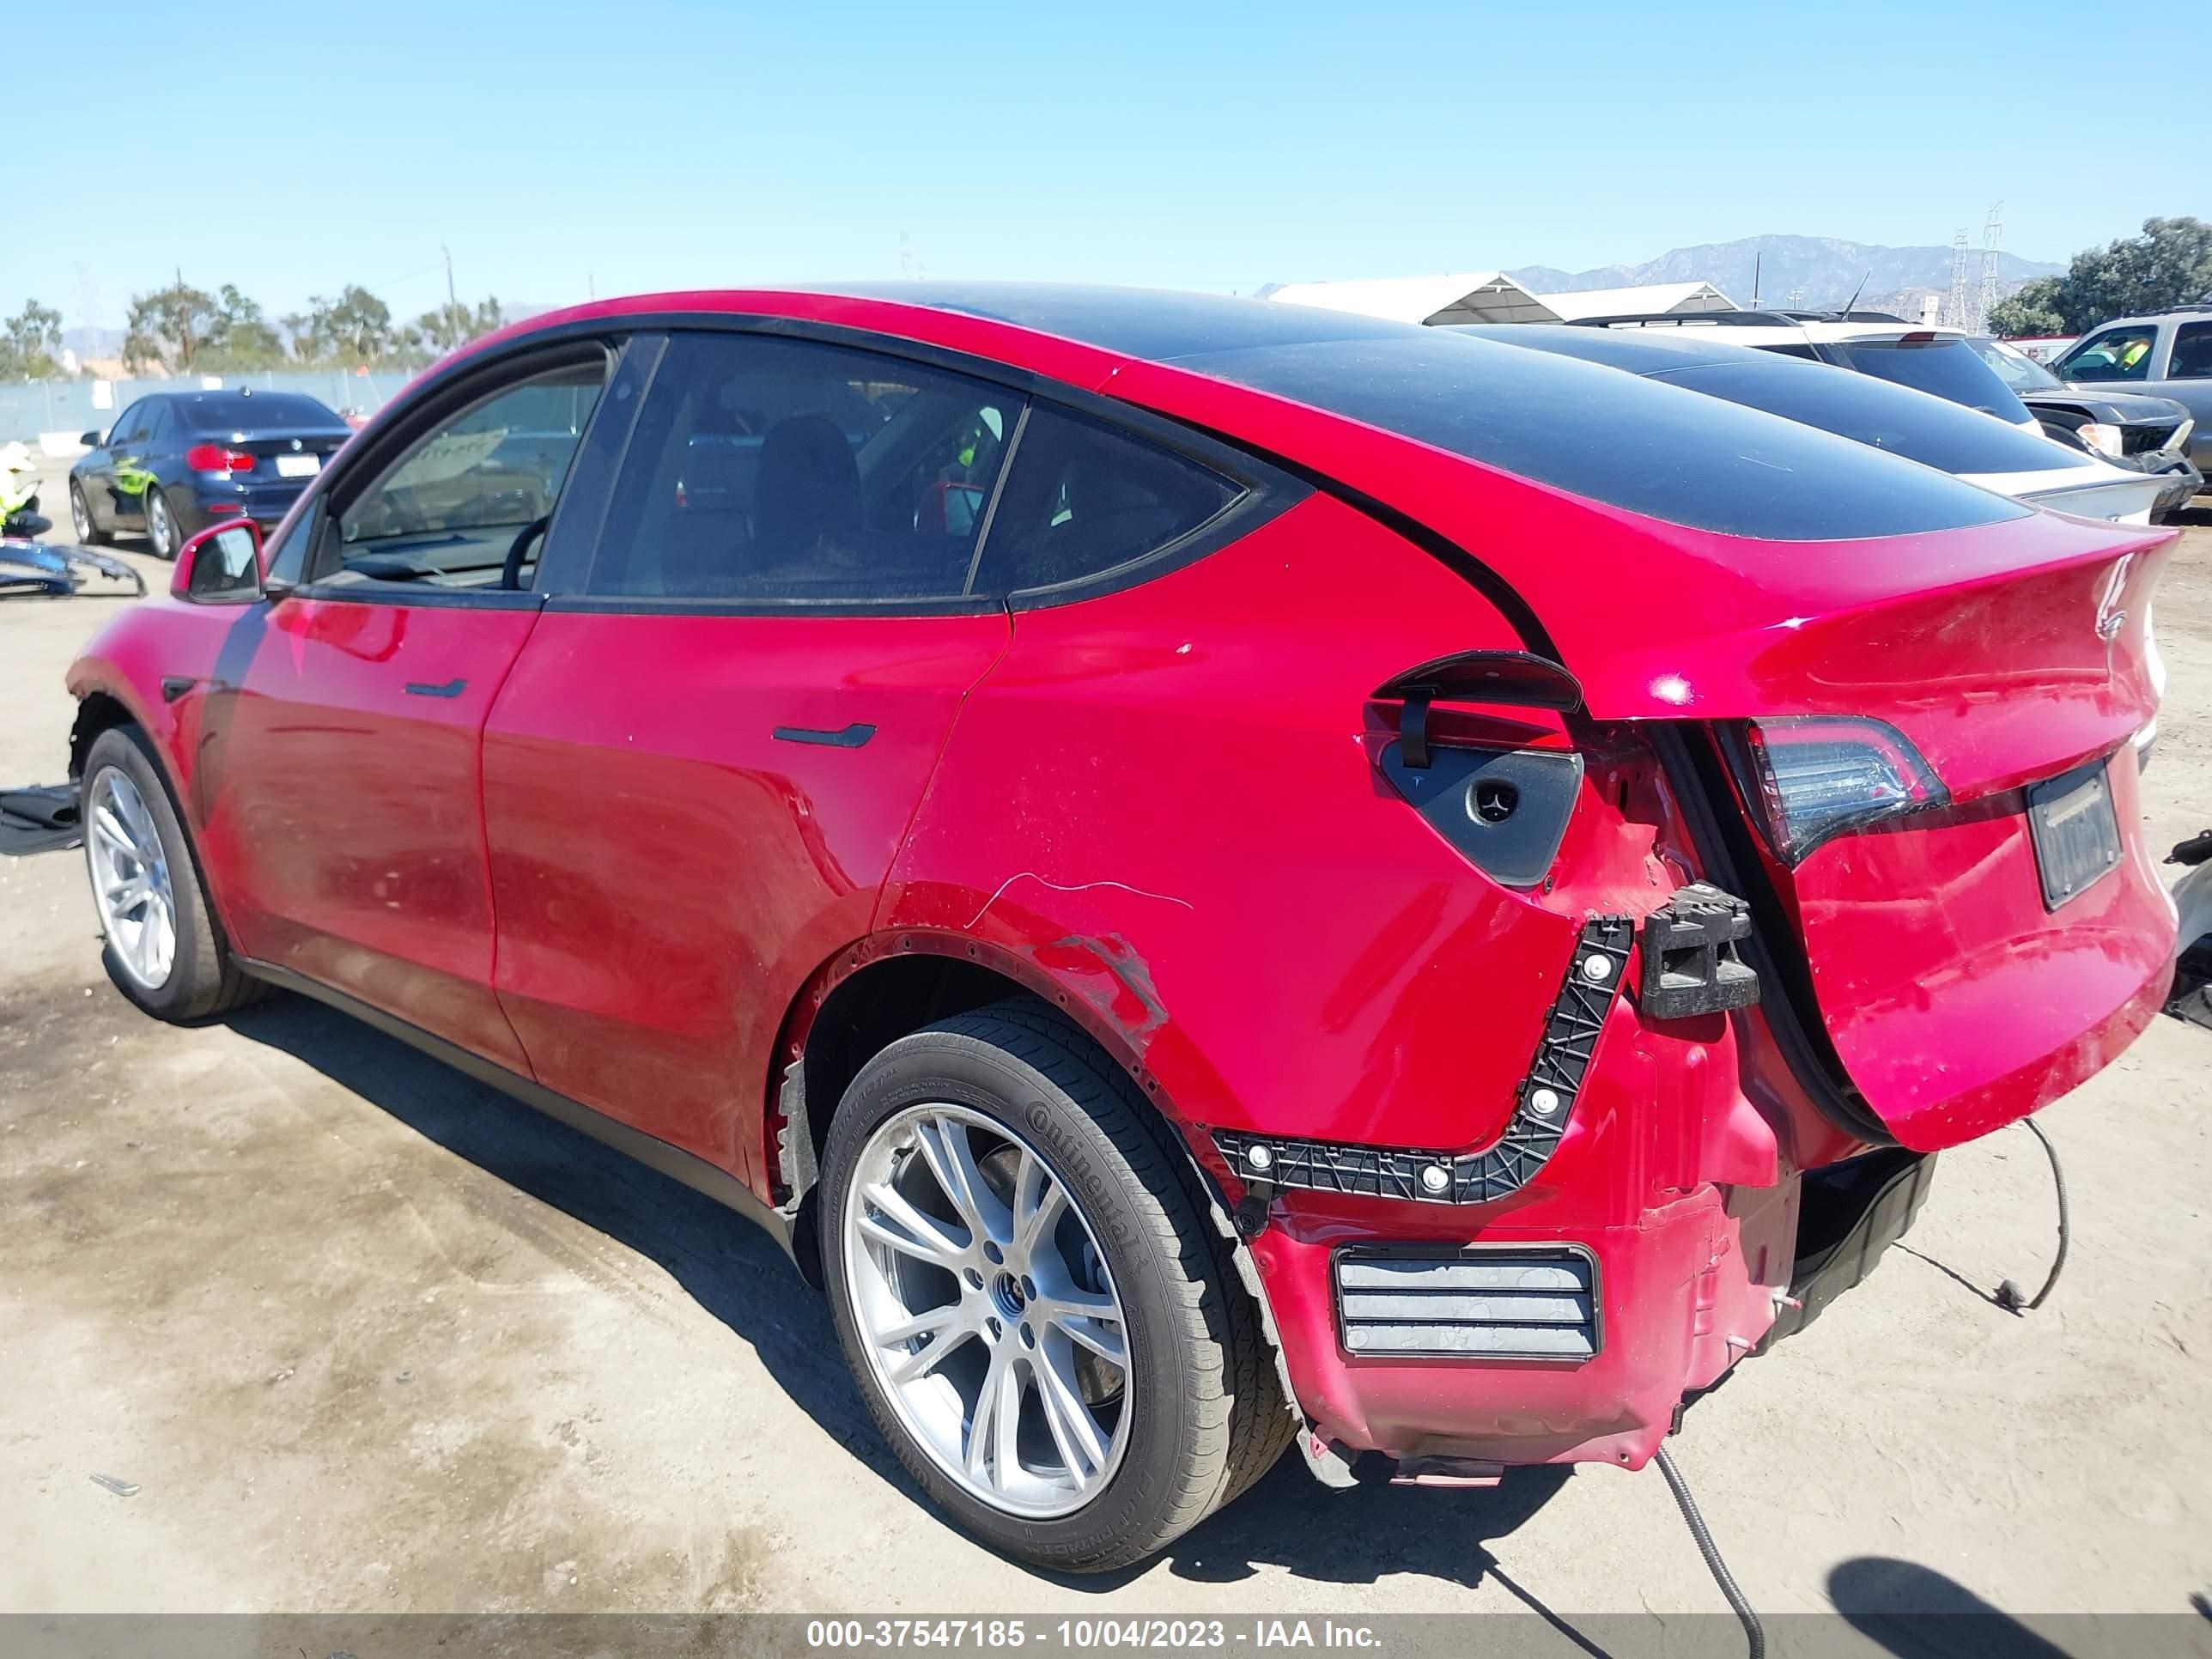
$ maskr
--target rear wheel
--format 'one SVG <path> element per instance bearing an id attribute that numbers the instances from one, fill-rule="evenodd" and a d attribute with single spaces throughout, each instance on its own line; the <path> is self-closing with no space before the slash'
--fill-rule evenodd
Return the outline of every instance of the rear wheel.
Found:
<path id="1" fill-rule="evenodd" d="M 97 527 L 81 484 L 72 479 L 68 490 L 73 535 L 81 545 L 102 545 L 110 539 L 109 535 Z"/>
<path id="2" fill-rule="evenodd" d="M 841 1342 L 872 1415 L 908 1470 L 963 1526 L 1002 1553 L 1064 1571 L 1103 1571 L 1142 1559 L 1194 1524 L 1273 1462 L 1292 1428 L 1251 1310 L 1220 1239 L 1206 1222 L 1179 1157 L 1118 1074 L 1075 1030 L 1045 1012 L 1012 1003 L 935 1024 L 885 1048 L 855 1078 L 830 1124 L 823 1171 L 824 1266 Z"/>
<path id="3" fill-rule="evenodd" d="M 160 485 L 153 483 L 147 489 L 145 514 L 146 533 L 150 552 L 158 559 L 167 561 L 174 558 L 181 539 L 173 514 Z"/>
<path id="4" fill-rule="evenodd" d="M 82 811 L 88 872 L 106 943 L 104 959 L 114 982 L 143 1010 L 167 1021 L 201 1019 L 251 1000 L 259 987 L 233 967 L 212 918 L 201 875 L 156 763 L 138 727 L 120 726 L 102 733 L 92 744 L 82 776 Z"/>

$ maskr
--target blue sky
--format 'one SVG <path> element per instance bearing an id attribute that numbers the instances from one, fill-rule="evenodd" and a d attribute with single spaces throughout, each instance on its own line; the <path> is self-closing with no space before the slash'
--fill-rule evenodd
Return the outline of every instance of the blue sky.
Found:
<path id="1" fill-rule="evenodd" d="M 1076 8 L 943 0 L 927 4 L 406 3 L 232 9 L 30 0 L 9 21 L 14 174 L 34 203 L 0 242 L 0 313 L 36 295 L 78 324 L 120 325 L 130 295 L 183 274 L 204 289 L 233 281 L 276 314 L 357 280 L 408 316 L 442 299 L 445 244 L 462 295 L 544 305 L 650 288 L 900 275 L 902 246 L 927 276 L 1097 280 L 1247 292 L 1267 282 L 1550 264 L 1570 270 L 1770 231 L 1940 246 L 2003 199 L 2008 250 L 2047 259 L 2134 231 L 2148 214 L 2212 210 L 2185 171 L 2131 163 L 2125 100 L 2057 143 L 2039 137 L 2029 116 L 2093 20 L 2078 4 L 1645 5 L 1597 0 L 1389 8 L 1290 1 L 1237 9 L 1122 0 Z"/>

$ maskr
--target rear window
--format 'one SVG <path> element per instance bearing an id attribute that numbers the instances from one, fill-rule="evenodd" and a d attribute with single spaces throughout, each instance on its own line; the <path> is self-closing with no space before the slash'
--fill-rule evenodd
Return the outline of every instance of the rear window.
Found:
<path id="1" fill-rule="evenodd" d="M 1104 574 L 1148 556 L 1200 528 L 1231 507 L 1242 491 L 1213 472 L 1142 441 L 1039 404 L 1024 423 L 1006 486 L 993 514 L 974 592 L 1016 592 L 1055 586 Z"/>
<path id="2" fill-rule="evenodd" d="M 1176 366 L 1328 410 L 1590 500 L 1691 528 L 1777 540 L 1848 539 L 1927 532 L 2026 517 L 2031 509 L 1932 470 L 1762 411 L 1596 365 L 1432 330 L 1382 337 L 1182 357 Z"/>
<path id="3" fill-rule="evenodd" d="M 195 431 L 207 433 L 347 430 L 338 415 L 318 400 L 301 394 L 274 392 L 263 393 L 222 392 L 204 393 L 178 400 L 188 425 Z"/>
<path id="4" fill-rule="evenodd" d="M 1995 370 L 1965 340 L 1954 338 L 1930 342 L 1863 341 L 1830 343 L 1822 349 L 1830 360 L 1843 367 L 1994 415 L 2017 424 L 2031 420 L 2024 404 Z"/>
<path id="5" fill-rule="evenodd" d="M 1698 367 L 1674 371 L 1654 378 L 1776 415 L 1953 473 L 1979 474 L 2021 472 L 2095 465 L 2087 455 L 2064 449 L 2033 431 L 1866 375 L 1820 367 L 1756 362 Z"/>

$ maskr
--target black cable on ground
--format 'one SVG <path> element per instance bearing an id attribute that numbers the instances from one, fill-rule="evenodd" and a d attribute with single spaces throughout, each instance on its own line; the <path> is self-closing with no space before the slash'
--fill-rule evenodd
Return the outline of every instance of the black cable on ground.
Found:
<path id="1" fill-rule="evenodd" d="M 2056 1285 L 2067 1259 L 2070 1234 L 2067 1194 L 2059 1160 L 2053 1144 L 2033 1117 L 2020 1120 L 2041 1142 L 2050 1163 L 2055 1187 L 2057 1216 L 2057 1249 L 2045 1283 L 2032 1299 L 2024 1299 L 2019 1287 L 2009 1278 L 2002 1282 L 1996 1293 L 1997 1305 L 2015 1314 L 2040 1308 Z"/>
<path id="2" fill-rule="evenodd" d="M 1762 1624 L 1731 1575 L 1686 1486 L 1663 1444 L 1656 1452 L 1655 1461 L 1668 1484 L 1711 1576 L 1739 1619 L 1746 1633 L 1749 1659 L 1765 1659 L 1765 1638 Z"/>

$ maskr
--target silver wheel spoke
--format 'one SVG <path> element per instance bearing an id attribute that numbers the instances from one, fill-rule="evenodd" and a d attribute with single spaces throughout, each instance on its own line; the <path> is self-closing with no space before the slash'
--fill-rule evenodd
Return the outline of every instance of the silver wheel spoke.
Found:
<path id="1" fill-rule="evenodd" d="M 951 1237 L 937 1220 L 924 1214 L 886 1182 L 864 1189 L 861 1198 L 881 1214 L 862 1218 L 860 1225 L 871 1237 L 902 1253 L 950 1267 L 958 1265 L 965 1257 L 969 1243 Z"/>
<path id="2" fill-rule="evenodd" d="M 1082 1476 L 1092 1475 L 1103 1466 L 1108 1450 L 1105 1442 L 1072 1376 L 1063 1375 L 1054 1356 L 1041 1351 L 1032 1360 L 1030 1368 L 1048 1428 L 1069 1468 Z"/>
<path id="3" fill-rule="evenodd" d="M 1042 1313 L 1056 1322 L 1066 1318 L 1085 1320 L 1109 1319 L 1119 1322 L 1119 1305 L 1110 1293 L 1090 1291 L 1062 1285 L 1041 1292 L 1035 1304 Z"/>
<path id="4" fill-rule="evenodd" d="M 997 1342 L 978 1395 L 968 1437 L 966 1468 L 970 1479 L 987 1486 L 1004 1487 L 1011 1474 L 1014 1461 L 1011 1455 L 1018 1423 L 1020 1390 L 1017 1372 L 1016 1344 L 1009 1339 Z M 997 1464 L 994 1474 L 989 1467 L 994 1457 Z"/>
<path id="5" fill-rule="evenodd" d="M 1025 1259 L 1034 1255 L 1042 1241 L 1048 1240 L 1066 1206 L 1066 1193 L 1051 1177 L 1042 1161 L 1024 1152 L 1014 1187 L 1013 1224 L 1015 1249 Z"/>
<path id="6" fill-rule="evenodd" d="M 1096 1318 L 1082 1318 L 1057 1314 L 1048 1316 L 1050 1327 L 1116 1367 L 1127 1370 L 1126 1347 L 1119 1330 Z"/>
<path id="7" fill-rule="evenodd" d="M 92 821 L 93 831 L 112 848 L 136 862 L 140 859 L 138 848 L 122 823 L 107 806 L 95 807 Z"/>
<path id="8" fill-rule="evenodd" d="M 925 1376 L 968 1338 L 975 1334 L 975 1328 L 964 1318 L 963 1310 L 957 1304 L 939 1309 L 876 1335 L 878 1348 L 895 1351 L 904 1342 L 924 1337 L 931 1339 L 921 1349 L 893 1355 L 889 1375 L 893 1382 L 902 1384 Z"/>
<path id="9" fill-rule="evenodd" d="M 922 1121 L 915 1125 L 916 1141 L 929 1170 L 968 1227 L 972 1240 L 990 1238 L 1004 1243 L 1012 1231 L 1002 1219 L 1003 1211 L 989 1192 L 976 1164 L 966 1127 L 954 1120 L 940 1119 Z"/>
<path id="10" fill-rule="evenodd" d="M 158 850 L 159 839 L 142 799 L 134 788 L 127 797 L 118 796 L 118 803 L 136 848 L 149 860 Z"/>

